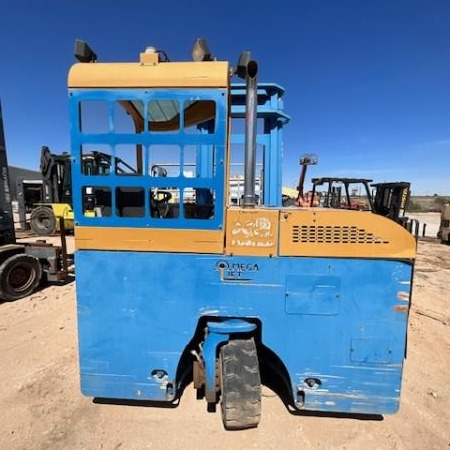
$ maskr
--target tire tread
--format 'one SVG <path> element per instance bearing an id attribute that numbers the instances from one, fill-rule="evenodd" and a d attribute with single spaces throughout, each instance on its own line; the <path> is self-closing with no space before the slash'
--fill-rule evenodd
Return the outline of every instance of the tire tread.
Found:
<path id="1" fill-rule="evenodd" d="M 235 430 L 256 427 L 260 421 L 261 411 L 261 385 L 257 353 L 255 344 L 253 339 L 235 339 L 230 341 L 225 345 L 221 349 L 222 385 L 222 396 L 221 400 L 222 418 L 224 426 L 227 430 Z"/>

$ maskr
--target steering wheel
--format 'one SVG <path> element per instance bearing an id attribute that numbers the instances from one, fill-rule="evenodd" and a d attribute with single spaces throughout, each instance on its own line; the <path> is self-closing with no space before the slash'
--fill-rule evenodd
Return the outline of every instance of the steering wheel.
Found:
<path id="1" fill-rule="evenodd" d="M 154 189 L 155 190 L 151 190 L 151 196 L 150 200 L 152 217 L 165 218 L 169 211 L 169 203 L 172 197 L 171 193 L 167 191 Z"/>

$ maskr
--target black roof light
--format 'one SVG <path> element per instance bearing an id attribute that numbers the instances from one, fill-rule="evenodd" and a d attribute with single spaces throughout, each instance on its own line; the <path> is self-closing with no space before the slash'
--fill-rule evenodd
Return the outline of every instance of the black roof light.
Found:
<path id="1" fill-rule="evenodd" d="M 97 62 L 97 56 L 96 54 L 86 42 L 81 40 L 76 39 L 75 42 L 75 49 L 74 56 L 81 62 Z"/>

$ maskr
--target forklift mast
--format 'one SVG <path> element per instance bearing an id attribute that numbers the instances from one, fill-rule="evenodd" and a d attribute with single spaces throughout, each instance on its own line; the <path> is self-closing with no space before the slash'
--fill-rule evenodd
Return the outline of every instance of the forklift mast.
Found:
<path id="1" fill-rule="evenodd" d="M 72 203 L 71 182 L 71 176 L 70 155 L 67 153 L 63 153 L 59 155 L 52 154 L 50 150 L 47 146 L 42 146 L 41 151 L 40 168 L 44 183 L 44 201 L 50 203 Z"/>
<path id="2" fill-rule="evenodd" d="M 15 233 L 9 185 L 9 176 L 5 140 L 2 114 L 1 103 L 0 104 L 0 168 L 1 172 L 0 193 L 0 245 L 15 243 Z"/>
<path id="3" fill-rule="evenodd" d="M 372 210 L 377 214 L 387 217 L 399 223 L 407 221 L 405 214 L 409 204 L 410 194 L 410 182 L 388 182 L 386 183 L 378 183 L 370 185 L 376 190 L 373 196 L 374 209 Z"/>
<path id="4" fill-rule="evenodd" d="M 41 151 L 40 168 L 44 184 L 44 202 L 49 203 L 66 203 L 72 206 L 72 178 L 70 154 L 64 152 L 60 154 L 53 154 L 47 146 L 42 146 Z M 83 172 L 90 175 L 108 174 L 112 163 L 111 156 L 101 152 L 94 151 L 91 153 L 83 155 L 82 162 Z M 119 157 L 115 158 L 116 171 L 119 173 L 132 173 L 136 171 Z"/>

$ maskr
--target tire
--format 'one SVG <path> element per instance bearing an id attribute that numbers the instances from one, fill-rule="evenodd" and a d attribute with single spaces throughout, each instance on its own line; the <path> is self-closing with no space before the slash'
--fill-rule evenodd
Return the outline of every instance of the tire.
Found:
<path id="1" fill-rule="evenodd" d="M 56 230 L 56 218 L 51 208 L 44 206 L 39 206 L 33 210 L 31 215 L 30 222 L 30 226 L 33 231 L 34 232 L 39 235 L 48 235 L 53 234 Z"/>
<path id="2" fill-rule="evenodd" d="M 257 353 L 255 344 L 253 338 L 242 340 L 238 339 L 232 340 L 222 347 L 220 351 L 221 375 L 221 406 L 222 418 L 225 429 L 230 430 L 237 430 L 255 427 L 259 424 L 261 413 L 261 385 Z"/>
<path id="3" fill-rule="evenodd" d="M 10 257 L 3 262 L 0 266 L 0 299 L 8 301 L 16 300 L 31 294 L 36 289 L 40 282 L 42 277 L 42 268 L 38 259 L 29 255 L 23 254 L 18 254 Z"/>

